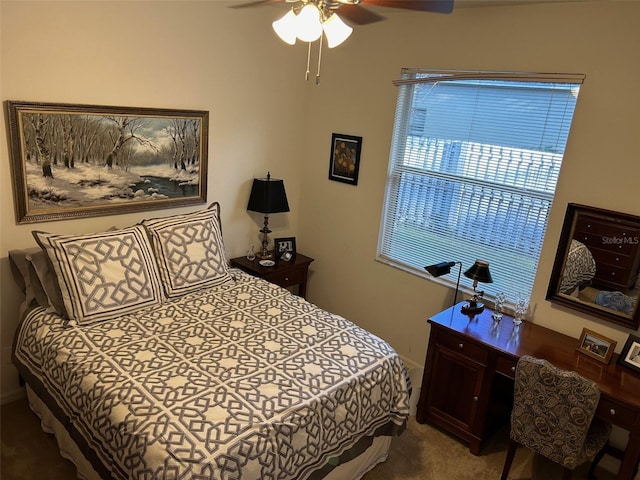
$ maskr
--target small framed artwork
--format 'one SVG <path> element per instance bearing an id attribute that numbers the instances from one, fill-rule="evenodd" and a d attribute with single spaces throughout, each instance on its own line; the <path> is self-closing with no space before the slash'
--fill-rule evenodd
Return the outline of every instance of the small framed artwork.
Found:
<path id="1" fill-rule="evenodd" d="M 608 364 L 610 360 L 617 342 L 584 327 L 583 329 L 577 350 L 582 353 L 591 357 L 603 363 Z"/>
<path id="2" fill-rule="evenodd" d="M 618 358 L 618 363 L 627 367 L 640 373 L 640 338 L 630 334 Z"/>
<path id="3" fill-rule="evenodd" d="M 329 179 L 357 186 L 360 161 L 360 155 L 362 144 L 362 137 L 332 133 L 332 137 L 329 170 Z"/>
<path id="4" fill-rule="evenodd" d="M 288 237 L 284 238 L 277 238 L 274 240 L 275 248 L 274 253 L 275 257 L 284 261 L 290 261 L 295 256 L 296 252 L 296 242 L 295 237 Z"/>

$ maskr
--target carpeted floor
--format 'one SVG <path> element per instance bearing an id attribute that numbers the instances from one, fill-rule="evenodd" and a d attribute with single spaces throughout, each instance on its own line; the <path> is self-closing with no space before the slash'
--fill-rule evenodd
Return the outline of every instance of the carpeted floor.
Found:
<path id="1" fill-rule="evenodd" d="M 472 480 L 499 479 L 508 441 L 506 428 L 492 436 L 487 442 L 479 456 L 472 455 L 462 443 L 430 426 L 418 424 L 412 416 L 408 428 L 401 437 L 394 439 L 388 460 L 365 475 L 362 480 Z M 3 405 L 0 409 L 1 439 L 0 448 L 0 479 L 5 480 L 72 480 L 76 478 L 74 465 L 60 456 L 54 436 L 41 431 L 38 417 L 29 409 L 26 399 Z M 560 469 L 546 460 L 531 454 L 527 449 L 519 449 L 512 467 L 510 478 L 520 480 L 550 480 L 560 477 Z M 604 468 L 617 469 L 619 463 L 606 455 L 597 473 L 599 480 L 612 480 L 615 476 Z M 574 479 L 584 479 L 588 465 L 584 465 L 574 475 Z"/>

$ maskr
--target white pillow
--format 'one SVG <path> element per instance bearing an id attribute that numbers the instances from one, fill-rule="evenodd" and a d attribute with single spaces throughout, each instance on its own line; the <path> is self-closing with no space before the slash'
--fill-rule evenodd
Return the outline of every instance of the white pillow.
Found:
<path id="1" fill-rule="evenodd" d="M 111 319 L 144 308 L 161 304 L 164 299 L 157 267 L 148 237 L 143 227 L 137 225 L 123 229 L 91 234 L 67 235 L 34 231 L 33 235 L 47 254 L 55 271 L 68 318 L 82 324 Z"/>
<path id="2" fill-rule="evenodd" d="M 156 257 L 165 292 L 168 297 L 175 297 L 204 288 L 219 285 L 232 279 L 224 250 L 219 215 L 219 203 L 214 203 L 207 209 L 192 213 L 161 218 L 144 220 L 141 224 L 147 229 Z"/>

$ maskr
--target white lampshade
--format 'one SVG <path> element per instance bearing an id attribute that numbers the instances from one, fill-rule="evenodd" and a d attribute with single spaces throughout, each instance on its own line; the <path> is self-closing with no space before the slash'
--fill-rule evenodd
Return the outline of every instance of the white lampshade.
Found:
<path id="1" fill-rule="evenodd" d="M 296 41 L 297 25 L 297 18 L 293 10 L 291 10 L 278 20 L 274 21 L 272 24 L 273 29 L 280 39 L 290 45 L 294 45 Z"/>
<path id="2" fill-rule="evenodd" d="M 344 23 L 338 15 L 334 13 L 321 25 L 327 38 L 327 43 L 329 48 L 334 48 L 342 43 L 351 35 L 353 28 Z"/>
<path id="3" fill-rule="evenodd" d="M 323 30 L 320 18 L 320 12 L 314 4 L 306 4 L 296 17 L 297 37 L 301 40 L 307 42 L 312 42 L 320 38 Z"/>

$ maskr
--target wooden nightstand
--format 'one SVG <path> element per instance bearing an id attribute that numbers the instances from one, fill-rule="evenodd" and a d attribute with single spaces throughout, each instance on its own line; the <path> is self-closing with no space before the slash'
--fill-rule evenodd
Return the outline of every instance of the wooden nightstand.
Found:
<path id="1" fill-rule="evenodd" d="M 306 297 L 307 276 L 310 263 L 314 261 L 314 259 L 298 253 L 290 262 L 276 260 L 276 264 L 272 267 L 264 267 L 260 265 L 258 259 L 250 261 L 245 257 L 238 257 L 230 260 L 231 266 L 238 268 L 250 274 L 264 279 L 278 285 L 286 288 L 292 286 L 298 285 L 298 295 L 304 298 Z"/>

